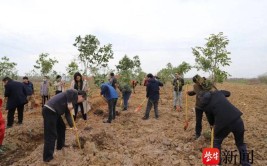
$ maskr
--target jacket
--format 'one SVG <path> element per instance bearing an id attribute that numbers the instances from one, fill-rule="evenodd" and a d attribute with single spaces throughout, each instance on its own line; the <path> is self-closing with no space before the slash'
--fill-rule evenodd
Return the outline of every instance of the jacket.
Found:
<path id="1" fill-rule="evenodd" d="M 215 135 L 217 134 L 223 129 L 228 126 L 236 120 L 240 118 L 242 114 L 242 112 L 232 104 L 225 98 L 230 96 L 230 92 L 228 91 L 216 91 L 212 92 L 208 91 L 210 92 L 202 92 L 199 94 L 200 106 L 206 114 L 208 121 L 210 125 L 214 125 L 215 127 L 214 129 Z"/>
<path id="2" fill-rule="evenodd" d="M 200 105 L 199 96 L 198 98 L 199 93 L 203 90 L 201 86 L 200 85 L 195 83 L 193 86 L 193 90 L 192 91 L 188 91 L 188 95 L 191 96 L 197 95 L 196 96 L 196 100 L 195 107 L 199 109 L 201 109 Z"/>
<path id="3" fill-rule="evenodd" d="M 31 96 L 34 92 L 34 88 L 32 82 L 29 81 L 28 83 L 23 83 L 26 89 L 27 96 Z"/>
<path id="4" fill-rule="evenodd" d="M 107 100 L 116 99 L 118 98 L 118 94 L 116 90 L 108 83 L 105 83 L 101 84 L 101 95 L 103 95 Z"/>
<path id="5" fill-rule="evenodd" d="M 90 111 L 91 107 L 89 103 L 88 102 L 89 99 L 87 97 L 87 101 L 86 99 L 82 104 L 83 104 L 84 112 L 84 113 L 88 113 L 86 112 Z M 78 89 L 86 92 L 88 91 L 88 84 L 86 80 L 83 80 L 82 86 L 81 89 Z M 74 88 L 78 86 L 75 86 L 75 82 L 73 79 L 70 86 L 70 89 L 76 89 Z M 76 90 L 78 90 L 77 88 Z"/>
<path id="6" fill-rule="evenodd" d="M 10 81 L 9 80 L 5 86 L 5 92 L 4 96 L 8 98 L 6 108 L 7 110 L 15 108 L 21 105 L 23 105 L 27 103 L 27 95 L 26 88 L 23 83 L 11 80 Z"/>
<path id="7" fill-rule="evenodd" d="M 174 79 L 172 85 L 173 83 L 174 89 L 174 91 L 178 91 L 181 92 L 182 90 L 183 85 L 184 87 L 184 79 L 180 77 L 181 78 L 176 78 Z"/>
<path id="8" fill-rule="evenodd" d="M 76 103 L 77 105 L 78 95 L 78 91 L 74 89 L 70 89 L 66 91 L 58 94 L 54 96 L 49 100 L 45 106 L 46 106 L 57 113 L 57 114 L 61 116 L 61 115 L 65 114 L 67 121 L 72 128 L 73 125 L 69 109 L 68 108 L 68 103 L 72 103 L 73 107 Z"/>
<path id="9" fill-rule="evenodd" d="M 155 101 L 159 100 L 159 90 L 160 90 L 159 86 L 163 86 L 163 84 L 159 81 L 158 81 L 153 78 L 152 78 L 150 79 L 149 79 L 147 84 L 146 91 L 146 97 L 150 99 L 151 100 Z"/>

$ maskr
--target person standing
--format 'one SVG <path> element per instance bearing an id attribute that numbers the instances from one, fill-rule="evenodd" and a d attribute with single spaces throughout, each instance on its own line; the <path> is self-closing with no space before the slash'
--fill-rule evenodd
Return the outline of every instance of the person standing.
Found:
<path id="1" fill-rule="evenodd" d="M 84 78 L 82 76 L 79 72 L 76 72 L 74 75 L 74 79 L 71 83 L 71 89 L 81 90 L 87 92 L 88 90 L 87 85 L 87 81 L 82 79 Z M 75 112 L 74 117 L 75 121 L 79 110 L 81 111 L 83 119 L 86 120 L 87 120 L 87 114 L 89 106 L 88 105 L 87 101 L 85 100 L 84 102 L 75 104 L 74 107 Z"/>
<path id="2" fill-rule="evenodd" d="M 54 83 L 55 91 L 56 89 L 55 94 L 57 94 L 63 92 L 65 88 L 65 83 L 66 82 L 62 81 L 62 77 L 59 75 L 56 76 L 56 81 Z"/>
<path id="3" fill-rule="evenodd" d="M 108 120 L 105 120 L 102 122 L 107 123 L 111 123 L 116 117 L 116 105 L 118 97 L 118 94 L 116 90 L 108 83 L 104 83 L 100 85 L 101 90 L 100 95 L 104 97 L 108 104 L 109 113 Z"/>
<path id="4" fill-rule="evenodd" d="M 189 96 L 193 96 L 196 95 L 195 112 L 196 121 L 195 128 L 195 139 L 197 139 L 201 136 L 202 128 L 203 109 L 200 106 L 200 101 L 198 96 L 199 94 L 203 89 L 201 85 L 200 84 L 201 80 L 203 80 L 203 78 L 198 75 L 195 75 L 192 79 L 194 83 L 193 88 L 193 90 L 192 91 L 188 91 L 187 93 Z"/>
<path id="5" fill-rule="evenodd" d="M 44 140 L 43 161 L 45 162 L 49 162 L 54 158 L 53 156 L 55 145 L 56 140 L 57 140 L 57 144 L 56 148 L 57 150 L 61 150 L 65 145 L 65 137 L 66 127 L 61 115 L 65 114 L 65 117 L 68 123 L 71 128 L 75 125 L 73 125 L 72 117 L 71 117 L 74 111 L 73 112 L 73 107 L 75 104 L 83 102 L 86 98 L 86 92 L 84 91 L 79 91 L 72 89 L 70 89 L 66 91 L 58 94 L 52 97 L 44 106 L 42 110 L 42 113 L 44 121 Z"/>
<path id="6" fill-rule="evenodd" d="M 111 73 L 110 74 L 109 83 L 110 83 L 112 87 L 116 90 L 117 88 L 117 80 L 113 72 Z"/>
<path id="7" fill-rule="evenodd" d="M 175 73 L 175 77 L 172 84 L 173 84 L 174 91 L 173 92 L 173 106 L 175 111 L 177 108 L 178 112 L 180 110 L 182 110 L 182 88 L 184 84 L 184 80 L 180 75 L 179 73 Z"/>
<path id="8" fill-rule="evenodd" d="M 27 94 L 27 99 L 28 103 L 25 105 L 26 109 L 31 110 L 32 110 L 35 103 L 34 98 L 34 88 L 33 83 L 29 81 L 28 77 L 24 76 L 26 77 L 23 77 L 23 84 L 25 85 Z"/>
<path id="9" fill-rule="evenodd" d="M 18 116 L 18 124 L 22 124 L 23 122 L 23 116 L 24 106 L 27 102 L 27 94 L 26 89 L 23 83 L 15 81 L 8 77 L 6 77 L 2 79 L 5 88 L 4 97 L 5 95 L 6 107 L 7 112 L 8 110 L 7 119 L 7 128 L 13 127 L 12 126 L 14 122 L 14 117 L 15 111 L 17 108 Z"/>
<path id="10" fill-rule="evenodd" d="M 152 107 L 153 106 L 154 106 L 155 118 L 157 119 L 159 118 L 158 111 L 158 103 L 160 95 L 159 94 L 160 86 L 164 86 L 163 85 L 160 81 L 155 80 L 155 79 L 151 73 L 150 73 L 147 75 L 148 81 L 146 88 L 146 96 L 148 99 L 146 109 L 145 116 L 141 119 L 146 120 L 149 118 L 149 114 Z"/>
<path id="11" fill-rule="evenodd" d="M 44 76 L 43 80 L 40 87 L 40 93 L 42 100 L 42 108 L 46 102 L 49 98 L 49 88 L 50 84 L 48 80 L 48 77 L 46 76 Z"/>
<path id="12" fill-rule="evenodd" d="M 125 83 L 120 83 L 118 87 L 122 94 L 123 102 L 123 111 L 127 111 L 128 107 L 128 102 L 131 95 L 132 91 L 129 84 Z"/>

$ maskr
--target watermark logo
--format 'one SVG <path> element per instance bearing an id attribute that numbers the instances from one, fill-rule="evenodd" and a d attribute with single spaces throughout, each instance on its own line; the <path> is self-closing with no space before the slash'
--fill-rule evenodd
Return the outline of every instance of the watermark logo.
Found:
<path id="1" fill-rule="evenodd" d="M 215 148 L 205 148 L 204 150 L 203 148 L 202 159 L 202 163 L 206 165 L 215 165 L 219 164 L 220 160 L 220 153 L 219 149 Z"/>
<path id="2" fill-rule="evenodd" d="M 232 164 L 236 165 L 241 164 L 244 162 L 244 163 L 248 163 L 253 164 L 254 156 L 254 152 L 253 150 L 247 151 L 243 151 L 239 152 L 236 150 L 228 151 L 230 150 L 225 150 L 221 152 L 222 154 L 222 163 L 227 164 Z"/>

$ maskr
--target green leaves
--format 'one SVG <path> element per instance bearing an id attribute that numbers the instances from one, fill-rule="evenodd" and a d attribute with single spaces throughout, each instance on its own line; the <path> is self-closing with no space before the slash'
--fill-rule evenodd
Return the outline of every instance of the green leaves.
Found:
<path id="1" fill-rule="evenodd" d="M 226 72 L 220 69 L 225 66 L 229 66 L 231 62 L 231 58 L 228 57 L 231 53 L 226 50 L 226 47 L 229 43 L 229 41 L 225 35 L 224 37 L 222 32 L 218 33 L 220 34 L 214 35 L 216 34 L 211 34 L 211 36 L 207 38 L 207 42 L 204 47 L 198 47 L 192 48 L 192 52 L 195 57 L 195 63 L 196 61 L 195 67 L 199 70 L 204 70 L 202 71 L 211 73 L 211 77 L 214 83 L 215 82 L 222 82 L 230 75 Z"/>
<path id="2" fill-rule="evenodd" d="M 17 76 L 16 75 L 17 72 L 15 68 L 17 64 L 13 62 L 10 62 L 8 57 L 5 56 L 1 58 L 0 65 L 0 77 L 9 76 L 12 78 Z"/>
<path id="3" fill-rule="evenodd" d="M 87 74 L 87 68 L 92 67 L 97 67 L 101 66 L 106 68 L 110 59 L 113 59 L 113 55 L 112 46 L 111 44 L 105 45 L 102 47 L 100 47 L 100 43 L 96 36 L 92 35 L 87 35 L 83 38 L 79 35 L 77 38 L 76 36 L 75 43 L 72 45 L 76 47 L 80 53 L 78 57 L 79 60 L 83 63 L 85 68 L 85 72 L 83 73 Z"/>
<path id="4" fill-rule="evenodd" d="M 39 69 L 40 69 L 41 74 L 44 75 L 48 75 L 51 71 L 54 65 L 55 64 L 59 62 L 54 58 L 55 59 L 49 58 L 48 59 L 49 54 L 47 53 L 42 53 L 39 55 L 39 59 L 36 61 L 36 65 L 34 65 L 34 68 Z"/>

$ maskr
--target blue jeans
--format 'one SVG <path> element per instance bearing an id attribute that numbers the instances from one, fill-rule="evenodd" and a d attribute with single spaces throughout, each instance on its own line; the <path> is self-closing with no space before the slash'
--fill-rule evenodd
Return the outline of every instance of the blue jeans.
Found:
<path id="1" fill-rule="evenodd" d="M 173 101 L 173 106 L 177 106 L 177 102 L 178 104 L 178 106 L 182 107 L 182 91 L 173 91 L 173 98 L 174 96 Z"/>
<path id="2" fill-rule="evenodd" d="M 123 98 L 124 109 L 127 110 L 128 106 L 128 101 L 131 95 L 131 92 L 125 92 L 122 94 Z"/>
<path id="3" fill-rule="evenodd" d="M 234 134 L 235 142 L 240 154 L 247 154 L 247 150 L 246 145 L 244 142 L 244 124 L 242 119 L 240 118 L 239 118 L 231 124 L 220 131 L 218 132 L 220 133 L 215 133 L 214 140 L 214 148 L 218 148 L 220 151 L 221 153 L 221 145 L 223 141 L 229 134 L 231 132 Z M 244 166 L 250 166 L 247 156 L 243 155 L 245 156 L 242 155 L 241 160 L 241 165 Z"/>
<path id="4" fill-rule="evenodd" d="M 155 118 L 158 118 L 159 117 L 158 112 L 158 100 L 154 100 L 156 101 L 149 99 L 148 100 L 145 114 L 146 119 L 147 118 L 149 118 L 150 111 L 153 105 L 154 105 Z"/>

